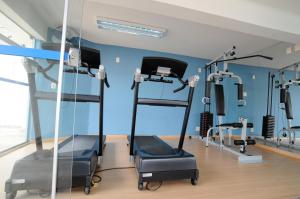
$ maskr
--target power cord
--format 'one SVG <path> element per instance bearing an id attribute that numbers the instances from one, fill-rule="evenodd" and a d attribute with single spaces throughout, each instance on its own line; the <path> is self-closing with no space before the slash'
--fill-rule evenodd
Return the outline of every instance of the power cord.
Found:
<path id="1" fill-rule="evenodd" d="M 157 190 L 162 186 L 163 182 L 161 181 L 157 182 L 147 182 L 146 185 L 146 190 L 150 191 L 154 191 L 153 192 Z"/>
<path id="2" fill-rule="evenodd" d="M 112 167 L 114 168 L 109 168 L 96 171 L 95 173 L 99 173 L 111 170 L 116 170 L 129 169 L 133 169 L 136 167 Z"/>
<path id="3" fill-rule="evenodd" d="M 127 169 L 131 169 L 136 167 L 115 167 L 113 168 L 109 168 L 96 171 L 95 172 L 93 176 L 93 180 L 92 182 L 93 186 L 96 184 L 101 182 L 102 181 L 102 177 L 96 174 L 103 172 L 111 170 L 116 170 Z"/>
<path id="4" fill-rule="evenodd" d="M 136 167 L 131 167 L 132 166 L 128 167 L 116 167 L 108 168 L 96 171 L 95 172 L 94 176 L 93 174 L 93 179 L 95 178 L 98 180 L 93 180 L 93 183 L 99 183 L 103 180 L 102 179 L 99 175 L 96 174 L 103 172 L 114 170 L 122 170 L 129 169 L 133 169 Z M 154 191 L 158 190 L 162 185 L 163 183 L 164 182 L 160 181 L 155 183 L 153 182 L 147 182 L 146 186 L 146 190 L 150 191 Z"/>
<path id="5" fill-rule="evenodd" d="M 102 178 L 98 175 L 94 174 L 93 177 L 93 183 L 100 183 L 102 180 Z"/>

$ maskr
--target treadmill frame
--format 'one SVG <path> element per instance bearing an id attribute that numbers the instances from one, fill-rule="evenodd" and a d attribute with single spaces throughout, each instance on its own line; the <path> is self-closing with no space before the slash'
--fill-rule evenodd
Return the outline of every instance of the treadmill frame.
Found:
<path id="1" fill-rule="evenodd" d="M 194 91 L 196 84 L 194 81 L 191 85 L 189 82 L 189 90 L 188 97 L 187 101 L 177 100 L 156 99 L 144 98 L 139 98 L 139 88 L 141 81 L 138 80 L 142 77 L 135 76 L 134 81 L 132 88 L 134 88 L 133 110 L 130 143 L 130 156 L 134 158 L 138 175 L 138 189 L 142 191 L 145 182 L 159 181 L 172 180 L 187 179 L 191 179 L 191 184 L 196 185 L 198 180 L 199 172 L 197 168 L 196 160 L 193 155 L 188 153 L 183 150 L 183 145 L 186 133 L 187 126 L 193 98 Z M 155 161 L 159 165 L 162 158 L 153 156 L 153 158 L 148 159 L 144 159 L 139 156 L 137 152 L 134 152 L 135 138 L 136 117 L 137 113 L 137 109 L 138 105 L 160 106 L 171 107 L 184 107 L 185 111 L 184 118 L 177 150 L 180 152 L 191 155 L 191 157 L 178 157 L 177 159 L 184 160 L 192 159 L 191 164 L 186 167 L 188 168 L 173 169 L 167 166 L 163 166 L 163 168 L 158 170 L 154 169 L 150 169 L 146 171 L 141 171 L 139 166 L 148 161 Z M 175 159 L 177 158 L 170 158 Z"/>
<path id="2" fill-rule="evenodd" d="M 188 101 L 174 100 L 168 100 L 145 98 L 138 98 L 140 82 L 135 82 L 133 106 L 132 125 L 131 131 L 130 146 L 130 153 L 131 157 L 133 155 L 133 151 L 135 134 L 136 121 L 137 109 L 138 105 L 160 106 L 171 107 L 184 107 L 185 111 L 183 123 L 181 131 L 180 138 L 178 146 L 178 151 L 182 150 L 186 132 L 187 125 L 192 103 L 194 90 L 194 87 L 189 87 Z M 150 101 L 155 101 L 156 99 L 156 103 L 145 103 L 145 99 L 146 101 L 148 99 Z M 171 103 L 165 103 L 163 102 L 168 101 L 173 102 Z"/>
<path id="3" fill-rule="evenodd" d="M 104 92 L 104 83 L 109 87 L 108 82 L 107 84 L 106 74 L 104 74 L 104 78 L 99 77 L 100 86 L 99 91 L 99 95 L 90 95 L 76 94 L 62 93 L 61 100 L 71 102 L 82 102 L 99 103 L 99 132 L 98 137 L 99 141 L 98 150 L 94 152 L 91 151 L 93 154 L 89 163 L 90 167 L 89 174 L 85 176 L 81 175 L 76 175 L 76 173 L 72 172 L 72 187 L 77 186 L 84 186 L 84 193 L 89 194 L 93 183 L 92 178 L 96 169 L 98 163 L 100 159 L 103 154 L 103 149 L 105 145 L 105 138 L 103 135 L 103 126 Z M 56 100 L 56 93 L 50 92 L 38 91 L 36 86 L 35 73 L 33 66 L 28 67 L 30 68 L 25 67 L 27 72 L 29 89 L 30 100 L 31 102 L 32 120 L 34 128 L 35 138 L 36 151 L 33 153 L 23 158 L 26 158 L 30 156 L 42 153 L 48 154 L 49 150 L 43 149 L 43 144 L 42 140 L 39 113 L 38 100 Z M 48 188 L 38 183 L 36 184 L 31 182 L 28 184 L 24 179 L 24 183 L 17 182 L 13 179 L 8 179 L 5 184 L 5 191 L 7 195 L 12 196 L 17 193 L 18 190 L 37 189 L 42 189 Z M 66 144 L 65 142 L 73 141 L 74 135 L 69 137 L 63 142 L 59 145 Z M 70 157 L 73 160 L 65 160 L 68 161 L 72 161 L 72 167 L 74 167 L 74 156 Z M 62 156 L 62 162 L 58 164 L 63 164 L 64 159 L 69 158 Z M 58 181 L 58 188 L 66 188 L 65 186 L 61 187 Z M 20 163 L 22 162 L 16 162 L 15 166 Z M 82 160 L 78 161 L 82 163 Z M 59 177 L 59 171 L 58 174 Z"/>

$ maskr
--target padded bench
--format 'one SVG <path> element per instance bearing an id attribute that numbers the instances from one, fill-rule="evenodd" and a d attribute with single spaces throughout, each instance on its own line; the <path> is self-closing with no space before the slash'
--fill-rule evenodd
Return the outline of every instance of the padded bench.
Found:
<path id="1" fill-rule="evenodd" d="M 293 129 L 296 130 L 296 129 L 300 130 L 300 126 L 293 126 L 289 129 Z"/>
<path id="2" fill-rule="evenodd" d="M 241 123 L 224 123 L 222 124 L 216 125 L 216 127 L 220 127 L 231 128 L 242 128 L 243 126 L 243 124 Z M 253 123 L 247 123 L 247 128 L 252 128 L 254 127 Z M 300 126 L 299 127 L 300 129 Z"/>

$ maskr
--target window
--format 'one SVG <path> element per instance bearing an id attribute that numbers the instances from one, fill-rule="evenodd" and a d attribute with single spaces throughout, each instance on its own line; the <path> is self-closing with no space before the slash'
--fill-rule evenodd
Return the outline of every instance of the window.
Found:
<path id="1" fill-rule="evenodd" d="M 0 54 L 0 108 L 0 153 L 25 142 L 28 140 L 27 131 L 29 104 L 29 91 L 26 71 L 23 65 L 23 57 L 3 55 Z M 12 21 L 0 12 L 0 45 L 17 45 L 27 47 L 33 47 L 33 39 Z"/>

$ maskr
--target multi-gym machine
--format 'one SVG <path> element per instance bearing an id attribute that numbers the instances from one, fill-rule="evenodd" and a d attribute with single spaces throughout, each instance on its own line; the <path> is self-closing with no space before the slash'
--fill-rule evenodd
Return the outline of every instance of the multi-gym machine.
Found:
<path id="1" fill-rule="evenodd" d="M 205 87 L 205 97 L 201 100 L 206 105 L 210 106 L 211 100 L 211 86 L 213 82 L 215 89 L 216 112 L 218 119 L 218 124 L 214 127 L 210 127 L 207 132 L 205 142 L 208 147 L 209 143 L 219 147 L 224 150 L 231 152 L 239 156 L 239 161 L 245 163 L 253 163 L 262 161 L 262 156 L 250 156 L 246 154 L 246 149 L 247 145 L 255 145 L 255 140 L 247 136 L 247 129 L 251 129 L 253 132 L 253 124 L 248 122 L 247 118 L 239 118 L 239 121 L 234 123 L 223 123 L 223 118 L 225 115 L 225 108 L 224 91 L 222 83 L 224 78 L 236 79 L 237 90 L 238 106 L 243 106 L 245 102 L 243 94 L 243 83 L 241 78 L 237 75 L 229 71 L 228 66 L 228 62 L 231 61 L 246 59 L 256 57 L 258 57 L 271 60 L 273 58 L 267 56 L 259 55 L 254 55 L 242 57 L 234 57 L 235 53 L 235 46 L 223 53 L 223 54 L 206 65 L 205 69 L 211 71 L 207 75 Z M 237 129 L 241 129 L 241 134 L 240 139 L 234 140 L 234 144 L 240 146 L 240 151 L 238 152 L 231 148 L 232 131 Z M 213 136 L 213 130 L 216 130 L 218 136 L 220 140 L 219 144 L 215 142 L 215 136 Z M 225 146 L 225 139 L 224 134 L 226 130 L 228 134 L 228 143 L 229 147 Z M 223 63 L 223 69 L 221 70 L 218 65 L 219 63 Z"/>
<path id="2" fill-rule="evenodd" d="M 280 90 L 280 104 L 284 105 L 283 106 L 282 109 L 284 109 L 287 122 L 287 126 L 282 128 L 278 133 L 277 131 L 277 146 L 284 145 L 284 144 L 280 142 L 282 141 L 281 137 L 288 137 L 288 147 L 291 147 L 295 145 L 296 137 L 296 132 L 300 132 L 300 125 L 296 126 L 292 124 L 292 122 L 294 118 L 292 108 L 292 102 L 291 95 L 289 89 L 292 86 L 299 86 L 300 84 L 300 79 L 299 72 L 300 62 L 297 62 L 279 69 L 279 81 L 275 82 L 277 83 L 276 87 L 281 89 Z M 286 80 L 286 72 L 291 69 L 293 70 L 295 75 L 293 79 Z"/>

